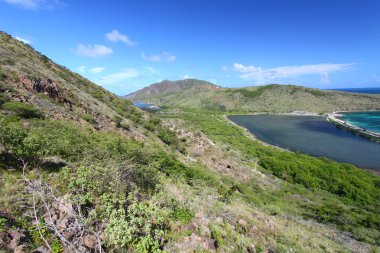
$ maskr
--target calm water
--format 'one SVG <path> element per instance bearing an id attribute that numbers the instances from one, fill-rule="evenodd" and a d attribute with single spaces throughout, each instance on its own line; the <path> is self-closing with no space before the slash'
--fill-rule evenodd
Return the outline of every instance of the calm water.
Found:
<path id="1" fill-rule="evenodd" d="M 377 112 L 353 112 L 341 113 L 342 115 L 340 118 L 348 123 L 368 130 L 373 132 L 377 132 L 380 133 L 380 111 L 375 111 Z"/>
<path id="2" fill-rule="evenodd" d="M 150 108 L 151 106 L 155 106 L 154 104 L 150 104 L 142 102 L 136 101 L 135 102 L 134 100 L 133 105 L 139 108 L 144 110 L 155 111 L 159 110 L 159 108 Z"/>
<path id="3" fill-rule="evenodd" d="M 340 162 L 351 163 L 363 168 L 372 169 L 380 172 L 380 144 L 372 142 L 345 130 L 339 129 L 334 125 L 326 121 L 324 117 L 312 116 L 294 116 L 272 115 L 258 115 L 254 116 L 248 115 L 231 115 L 228 118 L 237 124 L 246 128 L 253 133 L 259 139 L 267 143 L 281 147 L 293 151 L 299 151 L 317 157 L 327 157 Z"/>

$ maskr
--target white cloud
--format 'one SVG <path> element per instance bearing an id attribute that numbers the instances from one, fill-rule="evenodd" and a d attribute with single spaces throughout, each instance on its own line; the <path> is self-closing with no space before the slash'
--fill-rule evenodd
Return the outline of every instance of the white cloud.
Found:
<path id="1" fill-rule="evenodd" d="M 262 83 L 287 79 L 292 78 L 296 78 L 300 76 L 309 75 L 319 75 L 321 84 L 330 84 L 329 74 L 333 72 L 348 70 L 355 64 L 351 63 L 347 64 L 335 64 L 325 63 L 312 65 L 290 66 L 276 67 L 278 68 L 263 69 L 262 67 L 248 66 L 238 63 L 233 64 L 233 71 L 242 73 L 241 78 L 247 80 L 253 80 L 258 83 Z"/>
<path id="2" fill-rule="evenodd" d="M 79 65 L 78 70 L 80 73 L 84 73 L 86 70 L 86 66 L 80 66 Z"/>
<path id="3" fill-rule="evenodd" d="M 210 79 L 209 82 L 215 84 L 218 82 L 216 79 Z"/>
<path id="4" fill-rule="evenodd" d="M 221 67 L 222 71 L 228 71 L 228 67 L 227 66 L 223 66 Z"/>
<path id="5" fill-rule="evenodd" d="M 114 42 L 122 42 L 129 46 L 133 46 L 137 44 L 137 43 L 132 41 L 128 36 L 121 33 L 117 30 L 113 30 L 105 35 L 107 40 Z"/>
<path id="6" fill-rule="evenodd" d="M 57 0 L 2 0 L 9 4 L 21 7 L 25 9 L 31 10 L 44 9 L 50 9 L 57 5 L 63 4 L 61 1 Z"/>
<path id="7" fill-rule="evenodd" d="M 139 70 L 134 68 L 131 68 L 125 69 L 115 73 L 107 75 L 100 79 L 99 82 L 102 84 L 116 84 L 130 79 L 146 77 L 152 76 L 158 73 L 159 72 L 155 69 L 151 67 L 145 67 Z"/>
<path id="8" fill-rule="evenodd" d="M 132 68 L 128 68 L 130 69 L 125 69 L 119 72 L 107 75 L 100 79 L 100 83 L 103 84 L 113 84 L 130 79 L 140 77 L 143 75 L 137 70 Z"/>
<path id="9" fill-rule="evenodd" d="M 31 44 L 32 42 L 30 40 L 22 38 L 18 36 L 15 37 L 15 38 L 20 41 L 27 44 Z"/>
<path id="10" fill-rule="evenodd" d="M 81 56 L 85 56 L 89 57 L 98 58 L 103 57 L 109 55 L 113 53 L 113 50 L 103 45 L 84 45 L 82 44 L 80 42 L 75 50 L 77 54 Z"/>
<path id="11" fill-rule="evenodd" d="M 327 72 L 323 72 L 319 75 L 321 75 L 320 78 L 320 83 L 324 85 L 326 85 L 330 84 L 329 73 Z"/>
<path id="12" fill-rule="evenodd" d="M 93 67 L 95 68 L 91 68 L 89 71 L 89 72 L 94 74 L 98 74 L 104 71 L 105 67 Z"/>
<path id="13" fill-rule="evenodd" d="M 166 52 L 162 52 L 162 53 L 151 55 L 147 55 L 144 53 L 141 54 L 141 56 L 144 60 L 156 62 L 174 62 L 176 60 L 176 56 Z"/>
<path id="14" fill-rule="evenodd" d="M 191 79 L 192 77 L 186 74 L 184 75 L 183 75 L 182 79 Z"/>

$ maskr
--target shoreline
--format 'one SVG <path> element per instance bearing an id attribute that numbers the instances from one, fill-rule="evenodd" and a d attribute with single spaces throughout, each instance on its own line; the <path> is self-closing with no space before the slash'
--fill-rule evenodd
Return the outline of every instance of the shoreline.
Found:
<path id="1" fill-rule="evenodd" d="M 351 124 L 338 118 L 338 117 L 342 115 L 339 113 L 354 112 L 367 112 L 365 111 L 337 111 L 339 112 L 335 112 L 328 114 L 326 114 L 326 120 L 331 123 L 339 126 L 363 137 L 371 141 L 378 143 L 380 143 L 380 133 L 369 131 L 360 127 Z M 367 111 L 370 112 L 372 111 Z"/>
<path id="2" fill-rule="evenodd" d="M 253 116 L 262 115 L 278 115 L 295 116 L 318 116 L 322 117 L 325 115 L 318 114 L 320 113 L 301 111 L 294 111 L 294 112 L 276 113 L 263 112 L 245 113 L 241 112 L 235 113 L 231 112 L 233 113 L 223 114 L 227 116 L 232 115 L 249 115 Z"/>
<path id="3" fill-rule="evenodd" d="M 253 115 L 251 116 L 260 115 L 267 115 L 265 114 L 272 115 L 288 115 L 290 114 L 285 114 L 279 113 L 275 114 L 263 113 L 257 113 L 251 114 L 253 113 L 249 114 L 224 114 L 223 116 L 227 122 L 227 123 L 235 126 L 243 130 L 247 137 L 253 139 L 251 140 L 257 141 L 261 144 L 268 147 L 272 147 L 278 149 L 278 150 L 288 152 L 294 153 L 296 152 L 290 150 L 279 147 L 265 142 L 257 138 L 254 133 L 251 132 L 246 128 L 237 124 L 228 118 L 228 116 L 233 115 L 243 115 L 241 116 L 248 115 Z M 335 123 L 328 120 L 327 120 L 327 116 L 331 114 L 320 115 L 316 113 L 310 114 L 297 114 L 293 113 L 289 116 L 295 115 L 293 116 L 318 116 L 325 117 L 327 121 L 331 123 L 333 124 Z M 380 171 L 374 169 L 358 167 L 357 165 L 354 165 L 358 168 L 364 170 L 373 174 L 380 177 Z M 311 156 L 313 157 L 317 158 L 319 157 Z M 312 155 L 307 154 L 305 154 L 310 156 Z M 380 134 L 379 136 L 379 141 L 380 139 Z M 374 140 L 370 140 L 368 141 L 372 141 Z"/>
<path id="4" fill-rule="evenodd" d="M 278 149 L 282 151 L 289 152 L 293 152 L 293 151 L 276 146 L 265 142 L 257 138 L 254 134 L 255 133 L 250 132 L 248 129 L 237 124 L 227 117 L 231 115 L 224 114 L 223 116 L 227 122 L 227 123 L 235 126 L 243 130 L 247 137 L 253 139 L 251 140 L 257 141 L 261 144 L 268 147 L 272 147 Z M 247 114 L 232 114 L 235 115 L 249 115 Z M 248 114 L 251 115 L 264 115 L 262 114 Z"/>

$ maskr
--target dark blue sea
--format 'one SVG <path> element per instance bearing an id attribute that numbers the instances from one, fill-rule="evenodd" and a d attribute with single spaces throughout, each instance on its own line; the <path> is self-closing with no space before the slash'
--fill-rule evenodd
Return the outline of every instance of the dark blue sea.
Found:
<path id="1" fill-rule="evenodd" d="M 374 94 L 380 94 L 380 87 L 376 87 L 372 88 L 347 88 L 337 89 L 333 89 L 331 90 L 342 91 L 356 93 Z"/>

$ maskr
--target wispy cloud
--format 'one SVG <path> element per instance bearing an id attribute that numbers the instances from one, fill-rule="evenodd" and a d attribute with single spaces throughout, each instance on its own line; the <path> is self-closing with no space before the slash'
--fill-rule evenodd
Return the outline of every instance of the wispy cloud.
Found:
<path id="1" fill-rule="evenodd" d="M 274 68 L 264 69 L 261 67 L 256 67 L 252 65 L 248 66 L 239 63 L 235 63 L 233 66 L 233 70 L 242 74 L 240 77 L 246 80 L 253 80 L 259 83 L 264 83 L 274 81 L 276 81 L 308 75 L 319 75 L 321 84 L 330 84 L 329 73 L 343 71 L 351 69 L 355 65 L 354 63 L 340 64 L 336 64 L 326 63 L 310 65 L 290 66 L 286 66 Z"/>
<path id="2" fill-rule="evenodd" d="M 176 56 L 166 52 L 162 52 L 162 53 L 150 55 L 146 55 L 145 53 L 142 53 L 141 56 L 144 60 L 155 62 L 174 62 L 176 60 Z"/>
<path id="3" fill-rule="evenodd" d="M 77 46 L 77 48 L 75 50 L 78 55 L 83 56 L 89 57 L 98 58 L 110 55 L 113 53 L 113 50 L 103 45 L 86 45 L 79 43 Z"/>
<path id="4" fill-rule="evenodd" d="M 17 6 L 28 10 L 47 9 L 51 9 L 56 6 L 59 5 L 64 5 L 64 3 L 58 0 L 1 0 L 6 2 L 9 4 Z"/>
<path id="5" fill-rule="evenodd" d="M 89 71 L 89 72 L 94 74 L 98 74 L 104 71 L 105 69 L 105 67 L 93 67 L 95 68 L 91 68 Z"/>
<path id="6" fill-rule="evenodd" d="M 184 80 L 187 79 L 191 79 L 192 77 L 186 74 L 182 76 L 183 81 Z"/>
<path id="7" fill-rule="evenodd" d="M 137 43 L 133 41 L 126 35 L 121 33 L 117 30 L 113 30 L 105 35 L 107 40 L 114 42 L 122 42 L 129 46 L 133 46 L 137 44 Z"/>
<path id="8" fill-rule="evenodd" d="M 101 78 L 98 82 L 103 85 L 120 85 L 120 82 L 124 82 L 131 79 L 140 78 L 155 75 L 157 72 L 157 70 L 151 67 L 146 67 L 139 70 L 134 68 L 130 68 L 124 69 L 118 72 L 107 75 Z"/>
<path id="9" fill-rule="evenodd" d="M 27 44 L 31 44 L 32 42 L 30 40 L 23 38 L 22 38 L 18 36 L 15 37 L 15 38 L 20 41 Z"/>
<path id="10" fill-rule="evenodd" d="M 210 83 L 217 84 L 218 81 L 217 80 L 212 78 L 212 79 L 209 80 Z"/>
<path id="11" fill-rule="evenodd" d="M 78 70 L 80 73 L 84 73 L 85 72 L 87 67 L 85 66 L 80 66 L 79 65 Z"/>

